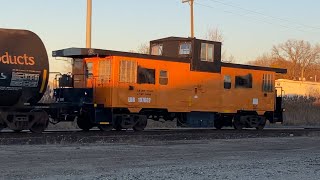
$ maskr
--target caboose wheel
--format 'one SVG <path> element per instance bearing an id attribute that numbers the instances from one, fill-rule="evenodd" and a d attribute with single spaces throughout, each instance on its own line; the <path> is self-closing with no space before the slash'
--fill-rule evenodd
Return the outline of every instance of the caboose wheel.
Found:
<path id="1" fill-rule="evenodd" d="M 33 110 L 30 112 L 33 112 L 35 117 L 35 120 L 31 127 L 29 129 L 31 132 L 36 133 L 41 133 L 48 127 L 49 121 L 49 117 L 47 113 L 45 111 L 41 110 Z"/>
<path id="2" fill-rule="evenodd" d="M 240 124 L 236 122 L 233 123 L 234 129 L 238 130 L 242 130 L 243 128 L 244 127 Z"/>
<path id="3" fill-rule="evenodd" d="M 136 131 L 143 131 L 147 125 L 147 118 L 143 116 L 141 117 L 140 117 L 139 121 L 133 126 L 133 130 Z"/>
<path id="4" fill-rule="evenodd" d="M 113 125 L 98 125 L 98 128 L 102 131 L 111 131 L 113 129 Z"/>
<path id="5" fill-rule="evenodd" d="M 255 128 L 258 130 L 263 130 L 266 124 L 266 119 L 263 117 L 262 116 L 263 119 L 261 123 Z"/>
<path id="6" fill-rule="evenodd" d="M 243 126 L 240 121 L 241 115 L 235 115 L 233 119 L 233 125 L 234 129 L 238 130 L 242 130 L 243 128 Z"/>
<path id="7" fill-rule="evenodd" d="M 214 126 L 216 129 L 221 130 L 223 126 L 221 123 L 215 123 Z"/>
<path id="8" fill-rule="evenodd" d="M 122 131 L 122 127 L 120 126 L 115 126 L 114 129 L 115 127 L 116 131 Z"/>
<path id="9" fill-rule="evenodd" d="M 90 114 L 87 110 L 83 109 L 82 109 L 80 114 L 77 118 L 77 123 L 78 127 L 84 131 L 88 131 L 92 128 L 93 128 L 94 125 L 91 123 L 91 119 Z"/>
<path id="10" fill-rule="evenodd" d="M 86 115 L 81 115 L 83 116 L 79 116 L 77 120 L 77 124 L 79 128 L 85 131 L 89 131 L 93 126 L 93 124 L 89 121 L 91 120 L 87 118 L 91 118 Z"/>
<path id="11" fill-rule="evenodd" d="M 259 125 L 259 126 L 255 128 L 258 130 L 263 130 L 265 126 L 266 125 Z"/>
<path id="12" fill-rule="evenodd" d="M 122 117 L 123 116 L 119 115 L 115 117 L 113 121 L 113 128 L 117 131 L 121 131 L 123 129 L 121 125 L 122 121 Z"/>
<path id="13" fill-rule="evenodd" d="M 222 128 L 224 124 L 223 123 L 223 119 L 222 118 L 218 118 L 216 119 L 215 119 L 214 123 L 214 127 L 219 130 L 222 129 Z"/>

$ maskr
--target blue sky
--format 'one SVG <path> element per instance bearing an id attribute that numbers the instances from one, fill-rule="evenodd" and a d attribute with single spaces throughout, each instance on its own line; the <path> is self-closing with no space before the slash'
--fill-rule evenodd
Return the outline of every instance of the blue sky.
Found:
<path id="1" fill-rule="evenodd" d="M 251 60 L 268 51 L 275 45 L 290 39 L 301 39 L 316 43 L 320 42 L 320 10 L 320 1 L 310 0 L 272 0 L 264 1 L 242 0 L 195 0 L 195 36 L 203 39 L 209 27 L 218 28 L 223 32 L 225 40 L 222 48 L 234 56 L 238 64 Z M 189 8 L 188 4 L 182 4 L 180 0 L 93 0 L 93 18 L 92 47 L 97 48 L 127 51 L 135 49 L 141 44 L 154 39 L 170 36 L 181 36 L 186 37 L 190 35 Z M 86 0 L 30 0 L 26 1 L 18 0 L 0 0 L 1 4 L 0 17 L 1 28 L 28 29 L 38 34 L 43 41 L 50 56 L 52 50 L 70 47 L 85 47 L 85 32 Z M 59 70 L 63 62 L 51 63 L 51 71 Z"/>

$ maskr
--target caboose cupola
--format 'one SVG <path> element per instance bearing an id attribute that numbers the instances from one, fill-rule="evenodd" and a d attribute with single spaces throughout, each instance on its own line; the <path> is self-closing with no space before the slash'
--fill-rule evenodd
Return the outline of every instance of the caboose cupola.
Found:
<path id="1" fill-rule="evenodd" d="M 177 58 L 189 58 L 191 65 L 191 71 L 217 72 L 221 72 L 221 42 L 212 41 L 204 40 L 193 38 L 171 37 L 164 38 L 155 40 L 150 42 L 150 54 L 153 55 L 168 57 Z"/>

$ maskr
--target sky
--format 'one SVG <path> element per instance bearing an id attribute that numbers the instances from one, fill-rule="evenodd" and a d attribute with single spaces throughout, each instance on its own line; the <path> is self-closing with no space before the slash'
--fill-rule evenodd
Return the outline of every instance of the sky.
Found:
<path id="1" fill-rule="evenodd" d="M 209 28 L 218 28 L 224 35 L 223 50 L 233 55 L 237 63 L 244 63 L 254 59 L 264 53 L 269 52 L 272 47 L 289 39 L 306 40 L 313 44 L 320 43 L 320 10 L 320 1 L 310 0 L 272 0 L 264 1 L 242 0 L 195 0 L 194 12 L 195 20 L 195 38 L 204 38 Z M 142 44 L 155 39 L 171 36 L 190 37 L 190 5 L 181 3 L 181 0 L 93 0 L 92 29 L 92 48 L 96 48 L 123 51 L 135 50 Z M 0 17 L 0 28 L 23 29 L 31 30 L 40 36 L 46 47 L 50 60 L 50 71 L 59 71 L 63 67 L 68 66 L 67 62 L 51 58 L 52 50 L 74 47 L 85 47 L 86 21 L 86 0 L 4 0 L 0 0 L 1 4 Z"/>

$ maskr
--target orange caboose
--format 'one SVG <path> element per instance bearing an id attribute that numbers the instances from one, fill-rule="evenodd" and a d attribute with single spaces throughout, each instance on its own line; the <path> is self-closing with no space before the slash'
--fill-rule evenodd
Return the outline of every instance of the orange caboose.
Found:
<path id="1" fill-rule="evenodd" d="M 92 99 L 82 104 L 81 111 L 78 116 L 78 126 L 83 129 L 89 129 L 94 126 L 98 126 L 101 130 L 109 130 L 113 128 L 118 130 L 132 128 L 136 130 L 144 130 L 148 119 L 157 120 L 161 119 L 172 120 L 176 118 L 179 126 L 198 127 L 215 127 L 219 129 L 225 126 L 233 126 L 237 129 L 248 128 L 262 129 L 268 119 L 272 123 L 282 121 L 281 97 L 276 97 L 275 73 L 286 73 L 285 69 L 271 68 L 221 62 L 221 42 L 209 41 L 191 38 L 170 37 L 156 40 L 150 42 L 150 54 L 141 54 L 106 50 L 96 49 L 72 48 L 54 51 L 52 56 L 59 57 L 72 57 L 73 70 L 72 75 L 73 82 L 70 86 L 75 90 L 79 89 L 92 92 Z M 59 87 L 59 99 L 68 95 L 62 92 L 64 87 Z"/>

